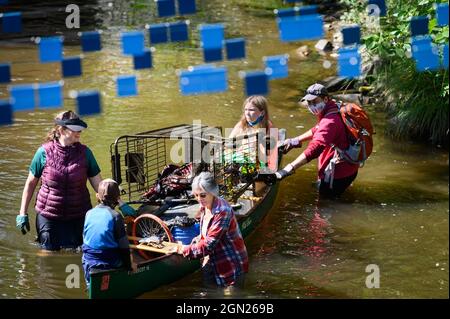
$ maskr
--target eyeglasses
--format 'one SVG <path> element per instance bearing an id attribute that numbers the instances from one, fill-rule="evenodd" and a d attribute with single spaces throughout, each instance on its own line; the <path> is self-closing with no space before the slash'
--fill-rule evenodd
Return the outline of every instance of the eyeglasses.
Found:
<path id="1" fill-rule="evenodd" d="M 206 198 L 208 194 L 206 193 L 202 193 L 198 194 L 194 194 L 193 193 L 194 197 L 198 198 L 196 197 L 205 198 Z"/>

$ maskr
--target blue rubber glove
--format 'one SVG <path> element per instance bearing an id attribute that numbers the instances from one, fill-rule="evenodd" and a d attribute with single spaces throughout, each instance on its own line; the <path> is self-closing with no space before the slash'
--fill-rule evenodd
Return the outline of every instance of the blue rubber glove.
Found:
<path id="1" fill-rule="evenodd" d="M 137 214 L 137 212 L 129 205 L 125 203 L 123 205 L 119 206 L 119 208 L 122 213 L 124 217 L 129 216 L 135 217 Z"/>
<path id="2" fill-rule="evenodd" d="M 16 220 L 16 227 L 21 230 L 22 234 L 26 235 L 27 231 L 30 231 L 30 226 L 29 222 L 28 215 L 17 215 Z"/>

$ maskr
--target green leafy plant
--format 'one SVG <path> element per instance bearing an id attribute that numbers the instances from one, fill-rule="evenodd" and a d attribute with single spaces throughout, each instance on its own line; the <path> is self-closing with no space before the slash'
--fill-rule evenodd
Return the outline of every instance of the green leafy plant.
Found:
<path id="1" fill-rule="evenodd" d="M 434 0 L 422 0 L 418 1 L 406 0 L 386 0 L 388 11 L 386 17 L 381 17 L 376 27 L 367 24 L 367 1 L 339 0 L 348 10 L 340 17 L 343 23 L 356 23 L 362 26 L 362 45 L 366 48 L 367 60 L 376 59 L 380 61 L 377 66 L 375 75 L 371 78 L 385 102 L 385 108 L 392 119 L 389 131 L 397 138 L 418 138 L 430 141 L 435 144 L 448 144 L 449 84 L 447 69 L 434 72 L 417 72 L 411 57 L 410 19 L 415 16 L 429 15 L 430 19 L 429 25 L 430 35 L 437 46 L 448 44 L 449 34 L 448 26 L 438 27 L 435 13 Z"/>

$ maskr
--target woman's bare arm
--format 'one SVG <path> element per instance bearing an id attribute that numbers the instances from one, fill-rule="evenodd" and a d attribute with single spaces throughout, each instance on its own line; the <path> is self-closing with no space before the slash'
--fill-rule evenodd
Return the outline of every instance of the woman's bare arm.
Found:
<path id="1" fill-rule="evenodd" d="M 99 184 L 103 179 L 100 173 L 93 177 L 89 177 L 89 181 L 93 188 L 94 188 L 95 192 L 98 192 L 98 188 Z"/>
<path id="2" fill-rule="evenodd" d="M 19 215 L 27 215 L 27 213 L 30 202 L 40 178 L 35 177 L 32 172 L 29 172 L 23 191 L 21 202 L 21 206 L 20 208 Z"/>

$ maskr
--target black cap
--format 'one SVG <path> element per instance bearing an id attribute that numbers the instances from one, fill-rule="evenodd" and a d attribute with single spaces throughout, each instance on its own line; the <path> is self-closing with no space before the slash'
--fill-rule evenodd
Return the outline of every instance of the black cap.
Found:
<path id="1" fill-rule="evenodd" d="M 87 128 L 88 127 L 86 123 L 80 119 L 78 118 L 76 119 L 68 119 L 64 120 L 58 119 L 55 120 L 55 124 L 60 125 L 74 131 L 78 132 L 83 130 Z"/>

